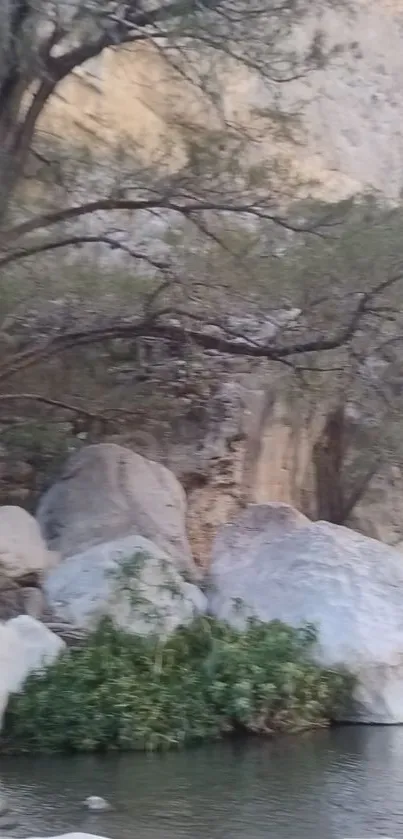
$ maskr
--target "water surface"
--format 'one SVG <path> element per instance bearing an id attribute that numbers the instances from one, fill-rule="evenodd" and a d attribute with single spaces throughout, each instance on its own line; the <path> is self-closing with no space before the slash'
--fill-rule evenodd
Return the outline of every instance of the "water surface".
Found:
<path id="1" fill-rule="evenodd" d="M 221 743 L 182 752 L 163 755 L 118 755 L 102 757 L 8 757 L 0 759 L 0 783 L 20 821 L 15 837 L 43 836 L 76 830 L 96 833 L 116 839 L 285 839 L 373 839 L 378 836 L 403 838 L 403 728 L 350 726 L 267 741 L 257 740 Z M 112 812 L 89 815 L 80 804 L 90 794 L 103 795 L 113 806 Z"/>

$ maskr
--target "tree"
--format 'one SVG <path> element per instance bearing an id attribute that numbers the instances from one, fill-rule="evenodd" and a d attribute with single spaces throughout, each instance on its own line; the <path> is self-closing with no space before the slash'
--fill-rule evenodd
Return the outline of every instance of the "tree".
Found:
<path id="1" fill-rule="evenodd" d="M 16 261 L 46 252 L 97 243 L 123 251 L 163 273 L 163 288 L 173 268 L 129 247 L 108 233 L 84 234 L 73 231 L 61 237 L 62 226 L 117 211 L 158 213 L 181 218 L 211 237 L 220 217 L 237 216 L 255 223 L 273 223 L 283 230 L 306 230 L 306 226 L 284 219 L 277 210 L 278 197 L 269 178 L 255 167 L 225 171 L 241 152 L 239 133 L 220 111 L 219 81 L 238 64 L 258 75 L 267 84 L 277 87 L 307 72 L 323 60 L 324 52 L 320 34 L 316 35 L 307 54 L 298 56 L 286 40 L 297 20 L 307 11 L 305 0 L 272 0 L 264 3 L 241 0 L 172 0 L 158 3 L 136 0 L 124 3 L 84 0 L 11 0 L 3 6 L 0 76 L 0 120 L 2 209 L 0 215 L 0 271 Z M 146 43 L 173 71 L 209 100 L 220 116 L 220 129 L 187 142 L 185 166 L 171 177 L 160 169 L 152 179 L 139 176 L 139 168 L 124 189 L 115 190 L 44 213 L 37 213 L 16 223 L 12 213 L 18 205 L 18 190 L 27 171 L 30 155 L 38 155 L 35 145 L 37 125 L 44 108 L 61 83 L 76 69 L 107 49 L 129 45 L 133 50 Z M 16 355 L 0 375 L 5 379 L 23 367 L 78 342 L 105 341 L 113 332 L 116 336 L 145 334 L 196 341 L 202 348 L 281 360 L 295 353 L 331 348 L 347 340 L 356 323 L 356 316 L 343 325 L 334 337 L 300 341 L 293 347 L 258 347 L 223 334 L 218 338 L 206 335 L 190 312 L 191 324 L 176 326 L 171 322 L 161 321 L 161 313 L 151 312 L 148 300 L 147 316 L 132 323 L 110 325 L 104 330 L 79 329 L 52 340 L 39 353 L 32 348 L 31 360 Z"/>
<path id="2" fill-rule="evenodd" d="M 110 0 L 9 0 L 3 5 L 0 77 L 0 138 L 2 150 L 1 180 L 5 205 L 24 170 L 40 114 L 60 83 L 76 69 L 107 49 L 129 44 L 132 48 L 147 43 L 186 79 L 198 85 L 205 92 L 209 93 L 212 62 L 217 60 L 228 65 L 240 62 L 272 83 L 279 84 L 306 70 L 317 59 L 319 40 L 315 40 L 311 51 L 298 66 L 294 53 L 284 48 L 284 39 L 303 7 L 302 0 L 288 0 L 247 3 L 243 0 L 173 0 L 157 2 L 150 0 L 129 0 L 121 3 Z"/>
<path id="3" fill-rule="evenodd" d="M 322 407 L 323 429 L 313 449 L 313 463 L 316 481 L 317 517 L 339 524 L 350 523 L 358 505 L 379 493 L 381 498 L 390 483 L 399 483 L 402 467 L 402 393 L 403 373 L 401 355 L 403 337 L 401 269 L 403 253 L 401 247 L 402 208 L 388 209 L 371 200 L 363 203 L 350 214 L 337 239 L 332 242 L 317 240 L 284 261 L 282 271 L 288 261 L 288 272 L 292 274 L 292 264 L 298 263 L 299 293 L 293 292 L 294 301 L 313 315 L 317 305 L 321 312 L 319 318 L 321 324 L 331 323 L 339 312 L 349 308 L 351 297 L 363 293 L 365 288 L 371 289 L 367 310 L 347 345 L 332 353 L 332 364 L 326 365 L 323 358 L 311 359 L 308 366 L 301 366 L 301 374 L 309 380 L 309 386 L 303 389 L 303 400 Z M 319 371 L 312 378 L 315 365 Z M 375 529 L 367 535 L 377 535 Z"/>
<path id="4" fill-rule="evenodd" d="M 130 277 L 145 280 L 122 316 L 121 308 L 110 315 L 69 302 L 56 315 L 40 307 L 21 316 L 2 319 L 3 352 L 0 368 L 1 406 L 36 404 L 66 415 L 107 422 L 114 411 L 94 406 L 89 388 L 87 400 L 68 393 L 65 377 L 61 394 L 50 382 L 61 383 L 60 369 L 53 360 L 58 356 L 82 364 L 85 352 L 93 364 L 92 346 L 107 367 L 119 344 L 142 378 L 138 353 L 148 354 L 159 342 L 175 356 L 207 354 L 209 371 L 225 357 L 256 364 L 279 363 L 303 380 L 339 379 L 340 369 L 347 369 L 356 388 L 356 371 L 376 344 L 386 340 L 382 332 L 392 297 L 402 279 L 399 259 L 384 261 L 375 276 L 369 261 L 360 263 L 352 245 L 352 263 L 334 272 L 329 266 L 356 234 L 358 224 L 349 214 L 347 227 L 341 223 L 350 207 L 296 207 L 287 213 L 281 212 L 276 175 L 247 155 L 253 144 L 250 134 L 229 119 L 222 107 L 221 85 L 237 65 L 273 90 L 314 69 L 327 57 L 321 34 L 316 35 L 306 54 L 294 54 L 292 27 L 308 13 L 307 0 L 189 0 L 108 2 L 87 0 L 11 0 L 2 7 L 0 54 L 0 183 L 2 194 L 0 221 L 0 288 L 3 296 L 22 274 L 10 273 L 24 266 L 37 277 L 59 265 L 43 261 L 75 249 L 97 246 L 126 255 L 131 262 Z M 192 87 L 217 117 L 210 126 L 184 123 L 180 126 L 185 160 L 174 171 L 162 160 L 147 168 L 127 148 L 118 166 L 120 177 L 110 185 L 90 186 L 85 197 L 74 191 L 57 192 L 43 212 L 22 207 L 21 190 L 32 156 L 47 170 L 58 155 L 44 155 L 37 127 L 45 107 L 72 72 L 107 49 L 139 49 L 145 46 L 158 56 L 173 75 Z M 122 213 L 163 217 L 176 241 L 160 257 L 151 246 L 129 240 Z M 269 328 L 275 310 L 286 306 L 292 313 L 287 321 Z M 259 115 L 284 126 L 284 115 L 277 109 Z M 379 223 L 376 212 L 358 223 L 369 231 Z M 95 217 L 99 223 L 95 231 L 85 224 Z M 278 259 L 279 244 L 284 248 L 288 259 Z M 394 339 L 400 334 L 400 325 L 395 318 Z M 38 367 L 47 371 L 35 378 L 33 371 Z M 241 305 L 245 318 L 235 316 Z M 315 264 L 320 278 L 312 276 Z"/>

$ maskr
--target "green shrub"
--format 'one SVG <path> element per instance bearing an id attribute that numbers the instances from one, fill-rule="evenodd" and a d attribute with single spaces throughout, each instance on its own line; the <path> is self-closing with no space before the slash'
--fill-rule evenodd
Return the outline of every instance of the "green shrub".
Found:
<path id="1" fill-rule="evenodd" d="M 316 639 L 314 630 L 308 627 L 298 631 L 277 622 L 266 624 L 251 620 L 244 631 L 238 631 L 219 621 L 204 617 L 195 621 L 192 626 L 180 629 L 163 642 L 154 637 L 131 636 L 116 629 L 106 620 L 88 639 L 84 647 L 68 650 L 46 673 L 29 677 L 23 694 L 13 697 L 6 716 L 2 748 L 14 751 L 87 751 L 102 750 L 161 749 L 217 737 L 238 729 L 248 732 L 265 733 L 280 730 L 293 731 L 307 727 L 324 725 L 348 698 L 352 682 L 346 673 L 325 670 L 312 662 L 309 652 Z"/>

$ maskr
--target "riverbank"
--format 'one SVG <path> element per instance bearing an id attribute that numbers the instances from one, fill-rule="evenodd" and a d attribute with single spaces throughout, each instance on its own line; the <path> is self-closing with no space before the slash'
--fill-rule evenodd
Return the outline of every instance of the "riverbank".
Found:
<path id="1" fill-rule="evenodd" d="M 351 694 L 352 680 L 346 673 L 319 667 L 311 657 L 317 634 L 311 627 L 295 630 L 279 622 L 250 622 L 244 630 L 236 630 L 223 621 L 202 616 L 185 628 L 178 629 L 165 642 L 153 636 L 134 636 L 117 629 L 105 620 L 81 647 L 66 650 L 44 674 L 30 676 L 22 692 L 11 699 L 5 718 L 1 744 L 3 752 L 85 752 L 119 750 L 161 750 L 214 739 L 235 732 L 266 734 L 324 726 L 339 713 Z"/>

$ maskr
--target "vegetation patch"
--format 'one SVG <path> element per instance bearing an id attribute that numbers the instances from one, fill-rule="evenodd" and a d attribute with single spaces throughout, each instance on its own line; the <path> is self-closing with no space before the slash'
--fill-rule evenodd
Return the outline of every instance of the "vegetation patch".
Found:
<path id="1" fill-rule="evenodd" d="M 347 673 L 324 669 L 314 663 L 311 655 L 316 639 L 315 630 L 310 626 L 295 630 L 277 621 L 265 624 L 251 619 L 244 630 L 238 630 L 214 618 L 199 618 L 189 627 L 180 629 L 167 639 L 128 635 L 104 620 L 82 647 L 68 650 L 43 674 L 30 676 L 23 693 L 12 698 L 6 716 L 2 739 L 2 750 L 18 752 L 149 750 L 172 748 L 237 732 L 267 734 L 284 731 L 293 732 L 309 727 L 324 726 L 340 711 L 351 695 L 352 679 Z"/>

